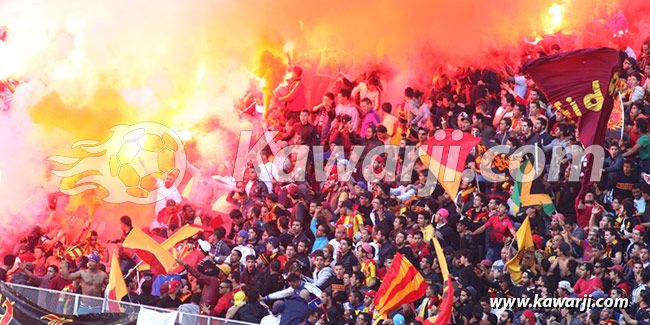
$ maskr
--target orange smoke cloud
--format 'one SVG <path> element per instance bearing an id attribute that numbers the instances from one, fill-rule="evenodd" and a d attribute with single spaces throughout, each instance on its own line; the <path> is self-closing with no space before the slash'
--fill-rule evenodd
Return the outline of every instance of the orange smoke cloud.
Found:
<path id="1" fill-rule="evenodd" d="M 617 1 L 592 0 L 490 1 L 414 1 L 410 2 L 300 1 L 153 1 L 137 0 L 125 2 L 93 1 L 48 4 L 31 0 L 12 0 L 0 4 L 0 23 L 7 25 L 7 41 L 0 43 L 0 78 L 17 77 L 24 81 L 17 89 L 13 107 L 0 122 L 0 138 L 13 140 L 0 143 L 0 212 L 3 216 L 36 215 L 34 211 L 24 209 L 26 202 L 44 201 L 44 193 L 56 190 L 56 177 L 49 182 L 45 176 L 48 156 L 68 151 L 71 144 L 82 139 L 102 140 L 114 124 L 153 121 L 167 125 L 181 134 L 192 134 L 201 160 L 212 161 L 224 158 L 238 130 L 252 128 L 251 123 L 241 120 L 232 105 L 245 93 L 253 77 L 264 80 L 267 94 L 279 83 L 283 75 L 280 68 L 288 64 L 287 51 L 294 62 L 303 67 L 309 82 L 307 91 L 313 105 L 341 71 L 356 77 L 370 66 L 382 66 L 389 74 L 386 99 L 395 101 L 407 83 L 428 89 L 437 70 L 454 70 L 455 66 L 466 64 L 498 66 L 504 60 L 519 61 L 521 40 L 536 33 L 569 32 L 578 35 L 595 19 L 612 15 L 618 8 Z M 99 214 L 114 217 L 134 211 L 145 222 L 150 216 L 147 208 L 128 204 L 115 207 L 104 204 L 96 209 Z M 636 26 L 648 26 L 644 16 L 650 9 L 624 0 L 624 6 L 634 8 L 630 21 Z M 23 222 L 12 229 L 23 230 L 29 223 Z"/>

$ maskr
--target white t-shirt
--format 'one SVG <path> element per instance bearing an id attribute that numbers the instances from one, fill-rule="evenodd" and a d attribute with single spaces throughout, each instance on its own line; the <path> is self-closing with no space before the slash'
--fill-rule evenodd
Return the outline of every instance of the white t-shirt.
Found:
<path id="1" fill-rule="evenodd" d="M 177 205 L 180 204 L 182 199 L 179 190 L 174 186 L 168 188 L 164 186 L 164 181 L 158 179 L 157 183 L 158 187 L 156 194 L 155 216 L 157 217 L 159 212 L 166 206 L 166 201 L 172 199 L 176 202 Z"/>
<path id="2" fill-rule="evenodd" d="M 359 121 L 359 114 L 357 108 L 351 104 L 344 105 L 338 104 L 335 109 L 335 112 L 337 116 L 345 114 L 346 115 L 350 116 L 352 119 L 352 132 L 356 131 Z"/>
<path id="3" fill-rule="evenodd" d="M 367 88 L 367 84 L 364 82 L 360 82 L 352 91 L 352 96 L 355 97 L 358 95 L 359 99 L 362 100 L 367 97 L 371 102 L 374 109 L 377 110 L 379 109 L 380 92 L 378 90 L 372 91 Z"/>

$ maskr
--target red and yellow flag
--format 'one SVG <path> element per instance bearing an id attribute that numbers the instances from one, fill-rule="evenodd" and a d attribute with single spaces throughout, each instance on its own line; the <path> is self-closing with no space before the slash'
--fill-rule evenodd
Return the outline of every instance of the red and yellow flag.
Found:
<path id="1" fill-rule="evenodd" d="M 164 249 L 168 250 L 172 250 L 176 244 L 199 233 L 205 230 L 201 227 L 190 225 L 185 225 L 179 229 L 166 239 L 160 244 Z M 143 264 L 138 267 L 138 271 L 142 271 L 150 269 L 149 264 Z M 185 254 L 173 255 L 177 252 L 174 249 L 171 254 L 176 258 L 183 259 Z"/>
<path id="2" fill-rule="evenodd" d="M 109 282 L 107 287 L 108 295 L 108 299 L 119 301 L 128 293 L 126 285 L 120 267 L 117 250 L 113 250 L 112 257 L 110 268 L 109 278 Z M 110 312 L 122 312 L 120 305 L 118 303 L 110 302 L 108 304 L 108 308 Z"/>
<path id="3" fill-rule="evenodd" d="M 162 246 L 140 229 L 134 226 L 123 242 L 122 247 L 134 249 L 139 258 L 143 260 L 145 263 L 149 264 L 153 273 L 166 275 L 175 268 L 175 258 Z"/>
<path id="4" fill-rule="evenodd" d="M 423 297 L 426 292 L 427 285 L 423 277 L 413 265 L 401 254 L 397 252 L 390 268 L 386 274 L 377 293 L 374 301 L 375 309 L 382 315 L 386 314 L 392 309 L 403 304 L 407 304 Z"/>
<path id="5" fill-rule="evenodd" d="M 449 273 L 447 263 L 443 252 L 438 240 L 434 237 L 432 239 L 436 254 L 441 270 L 442 276 L 446 284 L 443 288 L 443 297 L 438 309 L 438 314 L 428 318 L 424 322 L 425 325 L 431 325 L 446 324 L 450 323 L 453 308 L 454 292 L 451 275 Z"/>
<path id="6" fill-rule="evenodd" d="M 461 181 L 461 175 L 465 167 L 467 157 L 472 149 L 479 143 L 480 139 L 469 134 L 458 130 L 444 129 L 446 130 L 439 130 L 425 143 L 426 147 L 420 147 L 420 157 L 424 164 L 429 170 L 451 198 L 455 198 Z"/>

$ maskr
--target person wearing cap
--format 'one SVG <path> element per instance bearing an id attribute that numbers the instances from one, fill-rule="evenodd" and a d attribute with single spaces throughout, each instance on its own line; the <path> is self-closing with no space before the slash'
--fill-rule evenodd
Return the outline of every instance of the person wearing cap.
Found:
<path id="1" fill-rule="evenodd" d="M 362 243 L 361 246 L 362 251 L 361 262 L 361 271 L 365 276 L 364 282 L 366 286 L 371 287 L 373 286 L 376 276 L 377 268 L 376 263 L 374 259 L 374 248 L 370 244 L 366 243 Z"/>
<path id="2" fill-rule="evenodd" d="M 528 310 L 524 310 L 520 317 L 520 324 L 523 325 L 535 325 L 536 323 L 535 319 L 535 315 L 532 310 L 526 309 Z"/>
<path id="3" fill-rule="evenodd" d="M 574 291 L 569 281 L 563 280 L 558 283 L 557 294 L 558 298 L 574 298 L 578 297 L 574 294 Z"/>
<path id="4" fill-rule="evenodd" d="M 249 235 L 248 231 L 241 229 L 243 230 L 239 230 L 235 239 L 237 246 L 233 250 L 238 250 L 241 254 L 240 263 L 244 264 L 247 256 L 251 255 L 255 257 L 255 251 L 253 247 L 248 243 Z M 231 258 L 229 256 L 228 260 Z M 231 254 L 232 257 L 232 250 Z"/>
<path id="5" fill-rule="evenodd" d="M 624 279 L 624 275 L 625 269 L 620 265 L 616 264 L 606 269 L 610 272 L 608 275 L 612 283 L 613 287 L 618 288 L 624 291 L 627 296 L 632 291 L 628 283 Z"/>
<path id="6" fill-rule="evenodd" d="M 200 304 L 208 306 L 208 308 L 213 308 L 217 302 L 218 296 L 217 297 L 220 281 L 219 274 L 220 270 L 210 258 L 206 258 L 200 263 L 198 267 L 188 265 L 187 263 L 180 259 L 177 259 L 177 263 L 182 266 L 197 279 L 201 287 L 201 299 Z"/>
<path id="7" fill-rule="evenodd" d="M 645 244 L 645 227 L 642 227 L 644 226 L 638 224 L 634 226 L 633 230 L 631 235 L 632 239 L 628 245 L 626 251 L 627 255 L 630 256 L 630 253 L 634 244 L 638 243 L 639 244 Z"/>
<path id="8" fill-rule="evenodd" d="M 89 255 L 88 257 L 87 269 L 82 269 L 72 273 L 69 272 L 69 266 L 67 261 L 62 261 L 61 276 L 64 280 L 79 281 L 82 290 L 82 294 L 97 297 L 103 297 L 104 287 L 108 280 L 108 275 L 99 268 L 100 258 L 98 255 Z"/>
<path id="9" fill-rule="evenodd" d="M 180 299 L 182 288 L 182 283 L 178 280 L 171 280 L 167 285 L 167 293 L 160 300 L 157 305 L 157 307 L 161 308 L 174 309 L 178 308 L 182 303 Z"/>
<path id="10" fill-rule="evenodd" d="M 457 249 L 460 247 L 459 242 L 460 238 L 458 234 L 454 228 L 448 223 L 449 215 L 448 210 L 444 208 L 440 208 L 434 216 L 435 228 L 435 235 L 438 240 L 443 243 L 443 247 L 447 246 L 451 246 Z"/>
<path id="11" fill-rule="evenodd" d="M 354 236 L 364 225 L 362 216 L 354 210 L 353 202 L 348 199 L 343 202 L 340 207 L 340 217 L 336 222 L 336 226 L 344 226 L 346 229 L 346 236 L 349 238 L 354 238 Z"/>

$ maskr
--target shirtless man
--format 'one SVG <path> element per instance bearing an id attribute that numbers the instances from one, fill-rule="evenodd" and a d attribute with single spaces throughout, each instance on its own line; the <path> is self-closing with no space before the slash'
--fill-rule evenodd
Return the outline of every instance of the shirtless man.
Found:
<path id="1" fill-rule="evenodd" d="M 96 255 L 88 255 L 87 269 L 83 269 L 72 273 L 69 272 L 69 267 L 67 261 L 62 261 L 61 275 L 65 280 L 78 281 L 81 287 L 83 295 L 98 297 L 103 297 L 104 289 L 108 282 L 108 277 L 106 273 L 99 269 L 100 256 Z M 78 314 L 85 314 L 99 312 L 101 311 L 101 301 L 97 300 L 83 299 L 89 301 L 81 301 Z"/>

